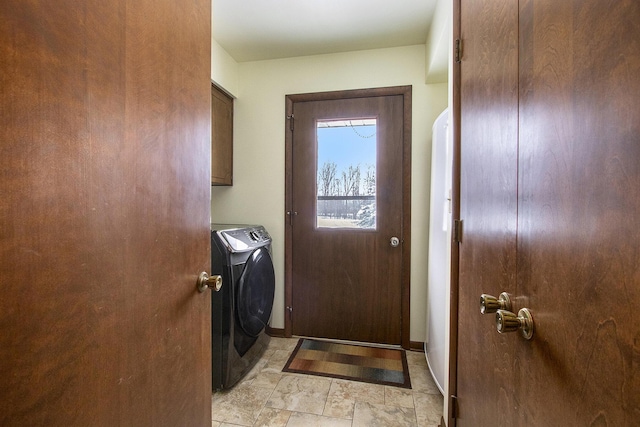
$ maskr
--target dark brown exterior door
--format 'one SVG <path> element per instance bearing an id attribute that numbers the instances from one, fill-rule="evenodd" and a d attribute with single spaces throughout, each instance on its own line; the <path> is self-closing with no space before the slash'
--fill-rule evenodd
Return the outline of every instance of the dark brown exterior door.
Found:
<path id="1" fill-rule="evenodd" d="M 203 426 L 211 424 L 210 296 L 196 291 L 196 275 L 209 269 L 210 163 L 210 2 L 140 1 L 3 1 L 0 6 L 0 260 L 0 425 L 7 426 Z"/>
<path id="2" fill-rule="evenodd" d="M 461 34 L 465 49 L 460 71 L 461 115 L 460 119 L 461 153 L 460 217 L 464 220 L 464 234 L 459 248 L 460 260 L 457 366 L 457 418 L 449 421 L 459 426 L 517 425 L 522 426 L 640 425 L 639 321 L 640 289 L 640 117 L 640 59 L 638 52 L 640 4 L 629 1 L 614 2 L 533 0 L 522 2 L 516 10 L 510 2 L 485 1 L 461 2 Z M 515 312 L 524 307 L 531 309 L 535 324 L 534 337 L 528 341 L 517 333 L 497 335 L 493 318 L 480 316 L 477 301 L 481 292 L 495 293 L 512 292 Z M 487 133 L 477 124 L 480 119 L 493 123 Z M 505 57 L 502 66 L 486 73 L 500 57 Z M 513 62 L 514 48 L 517 52 L 517 66 Z"/>
<path id="3" fill-rule="evenodd" d="M 403 194 L 404 97 L 400 95 L 343 99 L 293 103 L 295 122 L 293 134 L 292 205 L 292 317 L 293 333 L 298 335 L 390 344 L 402 344 L 402 326 Z M 375 225 L 370 229 L 324 228 L 316 217 L 321 210 L 316 181 L 319 174 L 317 128 L 319 121 L 373 118 L 377 121 L 377 164 L 375 170 Z M 400 241 L 396 248 L 390 244 L 391 237 L 397 237 Z"/>

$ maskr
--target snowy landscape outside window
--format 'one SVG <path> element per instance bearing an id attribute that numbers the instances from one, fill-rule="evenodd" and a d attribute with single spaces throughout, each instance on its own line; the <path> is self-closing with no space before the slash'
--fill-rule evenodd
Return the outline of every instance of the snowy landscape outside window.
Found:
<path id="1" fill-rule="evenodd" d="M 317 121 L 317 191 L 316 212 L 317 228 L 376 229 L 376 168 L 377 150 L 376 119 L 346 119 L 348 120 Z"/>

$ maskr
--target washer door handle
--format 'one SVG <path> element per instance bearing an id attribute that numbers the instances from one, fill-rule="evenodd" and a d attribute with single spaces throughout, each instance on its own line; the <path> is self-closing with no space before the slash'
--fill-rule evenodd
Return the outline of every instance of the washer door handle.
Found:
<path id="1" fill-rule="evenodd" d="M 217 292 L 220 291 L 223 284 L 222 277 L 221 275 L 213 275 L 209 276 L 207 272 L 201 272 L 197 280 L 197 287 L 200 293 L 207 291 L 206 290 L 210 288 Z"/>

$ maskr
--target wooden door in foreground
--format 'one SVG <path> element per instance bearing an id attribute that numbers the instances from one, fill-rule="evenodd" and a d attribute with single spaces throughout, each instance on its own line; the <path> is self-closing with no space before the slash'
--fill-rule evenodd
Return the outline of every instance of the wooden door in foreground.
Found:
<path id="1" fill-rule="evenodd" d="M 528 0 L 519 2 L 517 10 L 511 2 L 485 1 L 461 1 L 461 35 L 465 46 L 461 66 L 461 217 L 465 223 L 460 252 L 456 412 L 449 422 L 458 426 L 640 426 L 640 333 L 637 326 L 640 322 L 640 167 L 640 55 L 640 4 L 633 2 Z M 497 335 L 494 318 L 482 317 L 475 302 L 483 292 L 495 294 L 504 291 L 512 294 L 512 313 L 528 307 L 534 319 L 534 336 L 528 341 L 519 332 Z M 481 133 L 476 123 L 493 123 L 493 130 Z M 489 249 L 479 252 L 472 250 L 481 241 L 489 242 Z M 501 57 L 508 64 L 486 73 Z M 494 193 L 504 191 L 503 203 L 495 200 Z M 513 53 L 517 48 L 517 68 L 513 62 Z"/>
<path id="2" fill-rule="evenodd" d="M 196 291 L 197 273 L 209 270 L 210 164 L 210 1 L 200 0 L 184 3 L 172 1 L 6 1 L 0 2 L 0 174 L 0 426 L 211 426 L 210 295 Z"/>
<path id="3" fill-rule="evenodd" d="M 510 0 L 491 1 L 479 0 L 464 1 L 462 3 L 462 36 L 464 40 L 465 56 L 461 66 L 461 105 L 462 117 L 460 130 L 461 142 L 460 217 L 464 222 L 462 242 L 459 246 L 459 276 L 457 390 L 459 412 L 458 421 L 460 426 L 481 426 L 484 419 L 490 425 L 513 425 L 513 414 L 500 409 L 515 406 L 512 378 L 513 348 L 511 337 L 497 335 L 494 315 L 481 315 L 478 301 L 482 293 L 498 296 L 502 292 L 515 293 L 516 264 L 518 100 L 517 3 Z"/>
<path id="4" fill-rule="evenodd" d="M 640 284 L 640 45 L 640 4 L 635 1 L 604 2 L 596 0 L 562 1 L 526 1 L 520 11 L 520 115 L 518 225 L 518 308 L 528 307 L 534 315 L 536 334 L 530 342 L 510 336 L 517 351 L 515 365 L 519 367 L 514 378 L 521 406 L 517 420 L 520 425 L 640 426 Z"/>

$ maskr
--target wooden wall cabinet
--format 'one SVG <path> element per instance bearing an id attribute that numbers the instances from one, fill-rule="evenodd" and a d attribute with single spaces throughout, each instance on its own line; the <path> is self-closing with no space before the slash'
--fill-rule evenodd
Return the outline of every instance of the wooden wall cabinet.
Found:
<path id="1" fill-rule="evenodd" d="M 212 118 L 211 122 L 212 126 L 211 145 L 211 181 L 212 185 L 223 186 L 229 186 L 233 185 L 233 99 L 212 83 L 211 88 L 211 110 Z"/>

